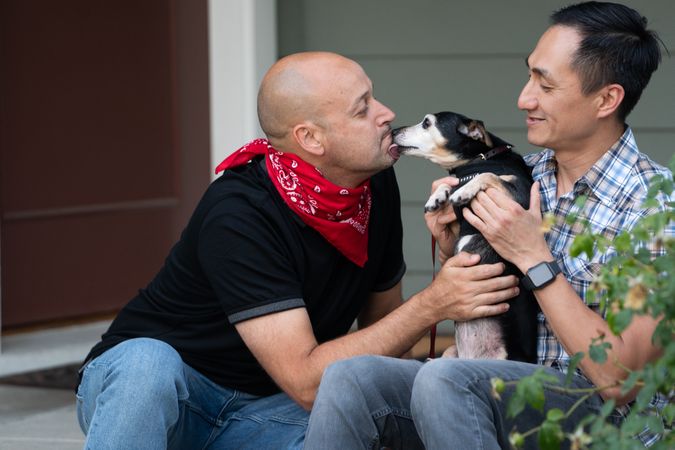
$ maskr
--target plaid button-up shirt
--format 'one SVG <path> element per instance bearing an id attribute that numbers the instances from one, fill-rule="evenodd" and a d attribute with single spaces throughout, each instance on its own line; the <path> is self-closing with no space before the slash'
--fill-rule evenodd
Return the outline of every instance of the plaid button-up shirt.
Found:
<path id="1" fill-rule="evenodd" d="M 658 174 L 672 179 L 671 172 L 639 152 L 631 129 L 627 128 L 621 138 L 592 166 L 588 172 L 575 182 L 572 190 L 559 198 L 556 197 L 556 183 L 557 163 L 551 149 L 525 156 L 526 163 L 533 168 L 533 179 L 540 182 L 541 208 L 543 214 L 552 214 L 554 224 L 545 236 L 547 243 L 568 281 L 580 297 L 584 299 L 592 281 L 602 265 L 616 253 L 611 249 L 603 254 L 597 253 L 590 260 L 584 255 L 574 258 L 570 256 L 570 247 L 576 235 L 584 230 L 579 220 L 572 225 L 566 223 L 565 218 L 574 212 L 589 220 L 593 232 L 601 234 L 610 240 L 623 231 L 631 229 L 644 217 L 659 211 L 666 211 L 668 198 L 663 195 L 659 198 L 659 209 L 643 209 L 642 204 L 646 197 L 650 178 Z M 540 312 L 538 338 L 538 363 L 566 372 L 571 358 L 555 336 L 544 315 Z M 659 436 L 644 430 L 638 437 L 647 447 L 657 441 Z M 666 397 L 657 395 L 651 402 L 654 407 L 661 409 L 666 405 Z M 575 201 L 582 195 L 588 196 L 582 211 L 578 211 Z M 625 418 L 630 410 L 630 404 L 616 409 L 619 417 Z M 665 236 L 675 237 L 675 228 L 671 222 L 665 231 Z M 599 304 L 586 302 L 591 309 L 601 314 Z M 655 257 L 659 255 L 660 250 L 654 245 L 650 249 Z"/>

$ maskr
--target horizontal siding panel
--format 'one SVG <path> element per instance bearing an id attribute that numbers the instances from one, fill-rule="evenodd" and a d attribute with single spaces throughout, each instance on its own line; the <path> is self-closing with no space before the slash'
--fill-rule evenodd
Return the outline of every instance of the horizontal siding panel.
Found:
<path id="1" fill-rule="evenodd" d="M 308 50 L 334 51 L 352 58 L 361 64 L 374 83 L 376 96 L 398 114 L 393 126 L 418 123 L 425 113 L 450 110 L 483 120 L 489 130 L 515 145 L 519 152 L 528 153 L 539 150 L 527 144 L 523 112 L 517 109 L 517 98 L 527 78 L 525 59 L 547 26 L 549 13 L 570 2 L 547 0 L 536 2 L 521 0 L 506 2 L 483 0 L 462 3 L 437 0 L 282 0 L 278 2 L 279 20 L 279 55 Z M 445 175 L 444 171 L 428 161 L 403 157 L 395 166 L 401 192 L 404 230 L 404 249 L 408 270 L 402 284 L 406 299 L 426 286 L 431 280 L 430 238 L 423 219 L 423 205 L 428 197 L 432 181 Z M 663 62 L 628 121 L 636 133 L 640 149 L 662 164 L 667 163 L 672 154 L 672 143 L 675 139 L 675 59 L 664 56 Z M 670 0 L 649 1 L 630 0 L 623 2 L 636 8 L 649 19 L 650 28 L 657 30 L 671 54 L 675 54 L 675 6 Z"/>
<path id="2" fill-rule="evenodd" d="M 356 57 L 362 55 L 440 54 L 465 54 L 530 53 L 538 38 L 548 25 L 548 18 L 551 12 L 569 3 L 568 1 L 543 0 L 536 2 L 521 0 L 502 2 L 491 0 L 476 0 L 468 2 L 429 0 L 340 0 L 313 0 L 295 1 L 281 0 L 279 4 L 280 15 L 287 17 L 294 13 L 302 18 L 302 31 L 292 30 L 295 36 L 302 35 L 307 50 L 330 50 Z M 672 25 L 675 21 L 675 10 L 669 0 L 649 1 L 630 0 L 623 3 L 636 8 L 650 20 L 650 27 L 656 29 L 670 49 L 675 48 L 675 31 Z M 294 51 L 282 45 L 281 50 Z"/>
<path id="3" fill-rule="evenodd" d="M 526 67 L 522 59 L 472 59 L 464 60 L 442 59 L 399 59 L 359 61 L 374 83 L 376 96 L 397 113 L 396 126 L 419 122 L 425 113 L 446 110 L 460 112 L 468 116 L 482 119 L 489 128 L 510 127 L 524 128 L 524 113 L 517 109 L 517 98 L 527 78 Z M 661 66 L 652 78 L 635 110 L 628 118 L 633 127 L 668 129 L 675 131 L 675 58 L 665 58 Z"/>

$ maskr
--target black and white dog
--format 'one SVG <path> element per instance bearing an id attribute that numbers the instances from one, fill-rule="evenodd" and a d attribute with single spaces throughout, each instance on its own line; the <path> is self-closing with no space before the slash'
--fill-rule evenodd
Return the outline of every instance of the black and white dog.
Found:
<path id="1" fill-rule="evenodd" d="M 458 237 L 455 248 L 455 254 L 461 251 L 480 255 L 482 264 L 504 262 L 507 268 L 504 274 L 515 274 L 522 279 L 522 275 L 516 267 L 499 256 L 480 233 L 462 217 L 461 207 L 467 206 L 477 193 L 490 187 L 496 188 L 507 194 L 525 208 L 529 207 L 530 188 L 532 184 L 531 172 L 520 155 L 514 152 L 511 145 L 487 131 L 482 122 L 449 111 L 426 115 L 421 123 L 393 130 L 393 138 L 400 154 L 422 157 L 439 165 L 461 180 L 455 189 L 444 183 L 432 194 L 425 206 L 425 212 L 435 211 L 450 204 L 454 207 L 458 220 L 453 231 Z M 508 312 L 498 316 L 455 323 L 457 356 L 461 358 L 472 358 L 508 359 L 536 363 L 538 304 L 531 292 L 526 290 L 521 283 L 519 296 L 511 300 Z"/>

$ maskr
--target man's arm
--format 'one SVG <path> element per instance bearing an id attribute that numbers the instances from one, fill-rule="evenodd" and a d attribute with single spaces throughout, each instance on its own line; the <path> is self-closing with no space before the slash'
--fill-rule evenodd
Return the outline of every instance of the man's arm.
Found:
<path id="1" fill-rule="evenodd" d="M 402 283 L 400 282 L 390 289 L 385 291 L 372 293 L 357 319 L 358 329 L 363 329 L 375 323 L 396 309 L 403 303 L 402 290 Z M 403 358 L 411 358 L 412 356 L 410 349 L 403 354 L 399 356 Z"/>
<path id="2" fill-rule="evenodd" d="M 635 316 L 627 329 L 617 336 L 612 333 L 606 321 L 584 303 L 564 277 L 560 274 L 553 283 L 534 292 L 548 323 L 568 354 L 572 355 L 580 351 L 587 354 L 592 339 L 604 335 L 604 341 L 611 344 L 605 364 L 599 364 L 586 357 L 580 362 L 580 367 L 586 376 L 598 387 L 613 386 L 599 393 L 605 399 L 614 398 L 618 404 L 624 404 L 634 399 L 638 391 L 634 391 L 625 396 L 621 396 L 621 387 L 618 382 L 626 379 L 629 374 L 624 368 L 632 370 L 640 370 L 649 362 L 659 357 L 660 349 L 652 344 L 652 337 L 658 322 L 650 316 Z"/>
<path id="3" fill-rule="evenodd" d="M 504 268 L 502 264 L 476 266 L 478 256 L 462 253 L 445 262 L 433 283 L 379 320 L 367 327 L 333 340 L 321 344 L 316 341 L 306 309 L 300 308 L 272 314 L 237 323 L 235 327 L 248 347 L 277 384 L 292 398 L 306 409 L 311 409 L 324 368 L 333 362 L 358 355 L 371 354 L 397 357 L 409 350 L 427 331 L 430 326 L 444 319 L 465 320 L 506 312 L 509 304 L 501 303 L 517 294 L 517 280 L 512 276 L 499 276 Z M 401 291 L 399 286 L 381 295 L 392 298 L 395 290 Z"/>
<path id="4" fill-rule="evenodd" d="M 632 400 L 637 392 L 621 397 L 618 382 L 627 378 L 628 373 L 624 368 L 637 371 L 659 356 L 661 350 L 654 346 L 650 340 L 658 321 L 650 317 L 635 317 L 629 327 L 619 336 L 614 336 L 605 320 L 586 305 L 562 274 L 558 276 L 553 283 L 534 292 L 548 323 L 567 353 L 571 355 L 581 351 L 587 353 L 593 339 L 603 335 L 612 348 L 608 352 L 608 360 L 603 364 L 594 363 L 588 356 L 581 361 L 580 368 L 597 387 L 616 386 L 600 393 L 605 398 L 615 398 L 619 404 Z M 554 259 L 543 237 L 538 182 L 532 186 L 530 208 L 526 210 L 502 193 L 494 189 L 479 193 L 471 205 L 473 213 L 468 208 L 464 210 L 464 217 L 481 232 L 500 255 L 514 263 L 523 273 L 536 264 Z"/>
<path id="5" fill-rule="evenodd" d="M 363 308 L 358 317 L 358 328 L 363 329 L 373 324 L 397 308 L 403 303 L 402 292 L 402 285 L 400 281 L 395 286 L 388 290 L 380 292 L 375 292 L 371 294 L 366 304 Z"/>

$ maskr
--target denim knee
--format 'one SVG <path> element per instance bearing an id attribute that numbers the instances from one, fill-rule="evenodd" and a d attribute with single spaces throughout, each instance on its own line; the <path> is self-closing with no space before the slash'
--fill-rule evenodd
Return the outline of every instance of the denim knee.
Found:
<path id="1" fill-rule="evenodd" d="M 358 357 L 338 361 L 328 366 L 324 372 L 321 382 L 320 389 L 323 395 L 330 394 L 343 401 L 349 398 L 355 398 L 355 394 L 361 393 L 366 386 L 371 384 L 379 366 L 378 361 L 378 357 L 372 356 L 360 356 Z"/>
<path id="2" fill-rule="evenodd" d="M 411 400 L 413 414 L 417 408 L 428 408 L 430 404 L 440 401 L 446 402 L 453 398 L 457 397 L 469 390 L 475 388 L 475 383 L 481 379 L 464 360 L 449 359 L 438 359 L 427 362 L 419 371 L 414 381 Z"/>
<path id="3" fill-rule="evenodd" d="M 180 356 L 176 350 L 167 343 L 155 339 L 143 338 L 126 340 L 112 348 L 91 363 L 92 368 L 102 365 L 107 373 L 105 384 L 109 385 L 114 383 L 123 388 L 129 395 L 133 395 L 137 400 L 144 398 L 162 401 L 164 396 L 170 396 L 166 400 L 178 398 L 183 399 L 187 397 L 187 390 L 184 384 L 184 365 Z"/>
<path id="4" fill-rule="evenodd" d="M 158 340 L 142 338 L 125 341 L 111 348 L 86 365 L 78 392 L 78 417 L 82 429 L 87 435 L 86 448 L 165 448 L 169 430 L 178 422 L 181 412 L 181 403 L 189 397 L 184 364 L 179 354 L 169 345 Z"/>

